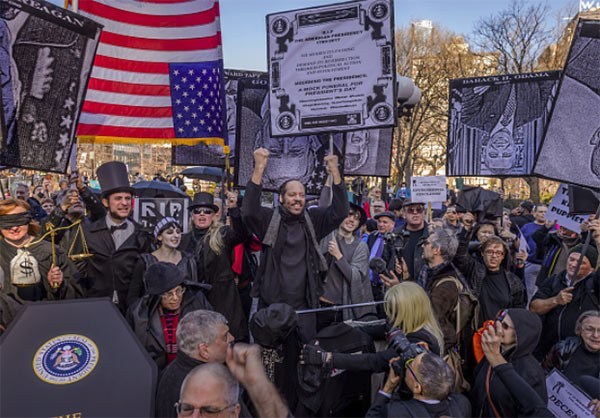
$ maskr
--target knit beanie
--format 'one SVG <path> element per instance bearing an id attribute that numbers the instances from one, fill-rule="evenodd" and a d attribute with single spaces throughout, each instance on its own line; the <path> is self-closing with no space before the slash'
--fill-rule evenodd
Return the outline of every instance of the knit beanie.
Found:
<path id="1" fill-rule="evenodd" d="M 569 254 L 575 253 L 579 253 L 584 255 L 589 261 L 593 269 L 596 267 L 598 258 L 598 253 L 597 249 L 593 246 L 589 244 L 587 251 L 583 254 L 583 249 L 584 245 L 583 244 L 579 244 L 572 248 L 569 252 Z"/>

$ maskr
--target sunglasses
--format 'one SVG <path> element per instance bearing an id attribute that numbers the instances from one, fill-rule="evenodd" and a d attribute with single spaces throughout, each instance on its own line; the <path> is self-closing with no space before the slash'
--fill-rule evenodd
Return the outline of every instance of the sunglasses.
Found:
<path id="1" fill-rule="evenodd" d="M 408 207 L 404 209 L 407 213 L 416 214 L 420 214 L 424 212 L 424 208 L 420 207 Z"/>
<path id="2" fill-rule="evenodd" d="M 197 215 L 201 214 L 210 215 L 215 213 L 215 211 L 213 209 L 201 207 L 197 207 L 197 208 L 192 209 L 192 213 Z"/>

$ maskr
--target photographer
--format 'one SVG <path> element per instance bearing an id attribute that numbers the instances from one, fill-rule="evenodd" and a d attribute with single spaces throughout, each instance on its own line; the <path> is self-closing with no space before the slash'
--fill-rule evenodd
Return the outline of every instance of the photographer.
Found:
<path id="1" fill-rule="evenodd" d="M 386 350 L 375 353 L 353 354 L 327 352 L 318 346 L 314 345 L 305 345 L 300 356 L 300 364 L 306 364 L 321 365 L 338 369 L 357 371 L 385 372 L 388 368 L 389 360 L 398 355 L 395 342 L 399 338 L 403 338 L 412 344 L 420 344 L 435 354 L 441 354 L 441 346 L 443 342 L 442 333 L 435 319 L 430 301 L 424 290 L 414 282 L 404 282 L 391 288 L 385 295 L 385 309 L 389 324 L 394 328 L 386 335 L 390 345 Z"/>
<path id="2" fill-rule="evenodd" d="M 471 407 L 467 398 L 459 394 L 450 394 L 454 383 L 454 372 L 442 358 L 429 352 L 419 353 L 416 357 L 405 359 L 401 357 L 396 357 L 390 361 L 391 366 L 388 378 L 383 388 L 378 393 L 373 404 L 367 413 L 366 417 L 402 417 L 406 416 L 429 417 L 451 416 L 452 417 L 471 417 Z M 397 387 L 402 376 L 405 383 L 412 393 L 412 400 L 401 400 L 392 398 L 393 393 Z M 400 376 L 396 374 L 396 370 L 400 372 Z"/>

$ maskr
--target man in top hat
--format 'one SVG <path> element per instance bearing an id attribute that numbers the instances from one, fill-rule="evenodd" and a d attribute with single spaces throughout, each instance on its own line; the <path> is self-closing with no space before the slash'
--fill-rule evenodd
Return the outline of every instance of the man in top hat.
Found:
<path id="1" fill-rule="evenodd" d="M 132 276 L 133 269 L 141 253 L 150 251 L 150 235 L 140 229 L 139 225 L 128 219 L 132 209 L 132 202 L 134 190 L 129 184 L 127 169 L 124 163 L 116 161 L 111 161 L 98 167 L 97 174 L 102 192 L 102 203 L 107 211 L 106 216 L 84 226 L 85 238 L 90 252 L 94 255 L 87 259 L 83 273 L 84 277 L 83 282 L 88 297 L 110 297 L 124 313 L 126 308 L 126 296 Z"/>

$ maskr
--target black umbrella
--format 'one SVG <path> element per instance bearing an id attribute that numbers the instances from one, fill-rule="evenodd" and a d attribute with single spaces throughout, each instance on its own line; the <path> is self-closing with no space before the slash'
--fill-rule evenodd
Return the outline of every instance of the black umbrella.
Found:
<path id="1" fill-rule="evenodd" d="M 479 216 L 479 220 L 483 220 L 488 215 L 494 217 L 501 217 L 503 213 L 503 204 L 502 199 L 498 193 L 478 187 L 466 187 L 458 194 L 457 205 L 472 213 L 477 213 Z"/>
<path id="2" fill-rule="evenodd" d="M 190 197 L 185 192 L 167 182 L 157 181 L 142 181 L 132 185 L 135 190 L 135 194 L 139 197 L 154 198 L 160 197 L 165 198 L 173 198 Z"/>
<path id="3" fill-rule="evenodd" d="M 196 167 L 192 167 L 182 170 L 181 174 L 187 177 L 195 179 L 200 179 L 209 181 L 218 182 L 225 180 L 225 171 L 222 169 L 216 167 L 198 166 Z"/>
<path id="4" fill-rule="evenodd" d="M 0 417 L 32 417 L 82 416 L 107 417 L 111 416 L 142 417 L 153 416 L 153 404 L 158 369 L 124 318 L 109 298 L 96 298 L 32 303 L 25 306 L 0 339 L 0 381 L 8 383 L 0 385 Z"/>

